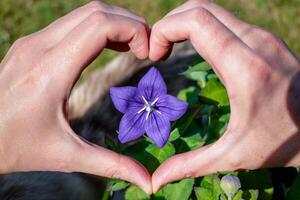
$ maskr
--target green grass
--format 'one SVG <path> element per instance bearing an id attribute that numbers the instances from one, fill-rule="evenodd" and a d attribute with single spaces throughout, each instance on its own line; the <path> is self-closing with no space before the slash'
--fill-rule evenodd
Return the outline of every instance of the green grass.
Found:
<path id="1" fill-rule="evenodd" d="M 39 30 L 57 18 L 67 13 L 75 8 L 89 1 L 86 0 L 13 0 L 0 0 L 0 60 L 3 58 L 8 49 L 17 38 Z M 216 0 L 217 3 L 234 12 L 238 16 L 247 22 L 261 26 L 276 33 L 284 39 L 292 50 L 300 54 L 300 0 Z M 185 1 L 183 0 L 105 0 L 106 2 L 127 8 L 146 18 L 150 24 L 152 24 L 178 5 Z M 97 67 L 102 65 L 118 54 L 107 49 L 88 69 L 84 74 L 84 76 Z"/>

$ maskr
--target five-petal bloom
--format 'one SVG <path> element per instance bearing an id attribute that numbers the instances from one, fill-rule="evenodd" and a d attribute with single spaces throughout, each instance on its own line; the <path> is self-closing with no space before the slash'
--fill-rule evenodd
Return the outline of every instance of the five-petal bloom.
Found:
<path id="1" fill-rule="evenodd" d="M 167 94 L 167 87 L 160 73 L 156 68 L 152 67 L 139 82 L 137 87 L 112 87 L 110 90 L 111 97 L 116 109 L 125 114 L 124 115 L 121 120 L 120 124 L 118 137 L 121 142 L 124 143 L 134 140 L 142 136 L 145 132 L 152 141 L 159 147 L 163 147 L 169 138 L 171 126 L 170 121 L 174 121 L 178 119 L 186 112 L 188 105 L 187 103 L 172 96 Z"/>

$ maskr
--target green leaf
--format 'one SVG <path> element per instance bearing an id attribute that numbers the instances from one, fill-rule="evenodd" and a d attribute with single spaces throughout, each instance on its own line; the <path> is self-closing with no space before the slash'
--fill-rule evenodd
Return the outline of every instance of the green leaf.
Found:
<path id="1" fill-rule="evenodd" d="M 194 119 L 190 124 L 190 125 L 186 130 L 183 135 L 182 131 L 181 133 L 180 131 L 181 137 L 175 141 L 174 140 L 174 144 L 176 151 L 177 154 L 180 153 L 196 149 L 204 145 L 205 143 L 205 138 L 202 138 L 202 134 L 204 134 L 203 128 L 202 127 L 198 120 Z"/>
<path id="2" fill-rule="evenodd" d="M 189 79 L 197 81 L 201 81 L 205 82 L 206 76 L 208 74 L 207 70 L 208 72 L 211 68 L 210 65 L 206 62 L 202 62 L 188 68 L 183 74 Z"/>
<path id="3" fill-rule="evenodd" d="M 203 177 L 202 181 L 201 182 L 201 188 L 205 188 L 205 189 L 210 191 L 213 199 L 219 199 L 220 195 L 224 193 L 220 185 L 220 180 L 217 174 L 213 174 L 213 175 Z"/>
<path id="4" fill-rule="evenodd" d="M 214 175 L 206 176 L 202 179 L 201 186 L 202 187 L 207 189 L 211 191 L 214 199 L 218 199 L 220 195 L 224 193 L 221 187 L 220 186 L 220 179 L 217 174 L 212 174 Z"/>
<path id="5" fill-rule="evenodd" d="M 120 181 L 118 182 L 111 187 L 111 191 L 116 191 L 124 189 L 130 185 L 130 183 L 124 181 Z"/>
<path id="6" fill-rule="evenodd" d="M 198 102 L 200 89 L 194 86 L 191 86 L 185 89 L 183 89 L 178 93 L 177 97 L 182 100 L 186 102 L 191 105 L 197 104 Z"/>
<path id="7" fill-rule="evenodd" d="M 298 176 L 291 187 L 290 188 L 287 193 L 287 200 L 299 200 L 300 194 L 300 175 L 298 175 Z"/>
<path id="8" fill-rule="evenodd" d="M 131 186 L 126 190 L 125 195 L 125 199 L 128 200 L 146 200 L 150 199 L 150 196 L 143 191 L 139 188 L 135 186 Z"/>
<path id="9" fill-rule="evenodd" d="M 175 128 L 170 134 L 169 141 L 172 142 L 180 138 L 180 133 L 178 128 Z"/>
<path id="10" fill-rule="evenodd" d="M 203 146 L 205 142 L 202 138 L 200 134 L 200 133 L 187 137 L 183 137 L 181 138 L 185 143 L 188 146 L 189 150 L 193 150 L 197 149 L 202 146 Z"/>
<path id="11" fill-rule="evenodd" d="M 208 79 L 207 77 L 209 77 L 211 72 L 212 74 L 213 72 L 210 66 L 207 62 L 202 62 L 188 68 L 189 69 L 185 71 L 184 74 L 188 79 L 192 80 L 197 81 L 197 82 L 200 87 L 200 88 L 204 88 Z"/>
<path id="12" fill-rule="evenodd" d="M 215 200 L 214 197 L 214 196 L 211 190 L 205 188 L 199 187 L 194 189 L 196 197 L 197 197 L 197 200 Z"/>
<path id="13" fill-rule="evenodd" d="M 230 114 L 228 113 L 223 115 L 219 118 L 219 120 L 220 122 L 227 123 L 229 122 Z"/>
<path id="14" fill-rule="evenodd" d="M 269 188 L 263 189 L 263 192 L 259 192 L 259 194 L 258 199 L 261 200 L 271 200 L 273 196 L 274 188 L 273 187 Z"/>
<path id="15" fill-rule="evenodd" d="M 257 190 L 247 190 L 245 191 L 239 190 L 236 194 L 232 199 L 233 200 L 238 200 L 242 199 L 247 200 L 256 200 L 258 199 L 259 191 Z"/>
<path id="16" fill-rule="evenodd" d="M 163 196 L 164 196 L 166 200 L 188 200 L 192 192 L 194 183 L 194 179 L 184 179 L 179 182 L 171 184 L 169 184 L 162 189 Z"/>
<path id="17" fill-rule="evenodd" d="M 160 163 L 157 158 L 145 150 L 149 145 L 154 145 L 152 144 L 146 140 L 143 140 L 125 149 L 122 153 L 129 156 L 130 157 L 134 158 L 140 162 L 147 168 L 150 173 L 154 172 L 156 168 L 160 165 Z"/>
<path id="18" fill-rule="evenodd" d="M 250 199 L 248 200 L 257 200 L 259 195 L 259 191 L 257 190 L 251 190 L 247 191 L 250 193 Z"/>
<path id="19" fill-rule="evenodd" d="M 199 71 L 194 70 L 192 67 L 190 68 L 185 72 L 184 71 L 184 75 L 188 78 L 192 80 L 199 81 L 204 81 L 204 83 L 206 78 L 207 72 L 205 71 L 201 71 L 197 70 Z"/>
<path id="20" fill-rule="evenodd" d="M 235 195 L 232 200 L 238 200 L 242 199 L 243 193 L 242 189 L 241 191 L 240 189 Z"/>
<path id="21" fill-rule="evenodd" d="M 153 156 L 161 163 L 165 161 L 167 159 L 174 155 L 176 152 L 173 144 L 168 142 L 163 148 L 160 148 L 153 144 L 151 144 L 146 148 L 146 152 L 147 152 Z"/>
<path id="22" fill-rule="evenodd" d="M 201 62 L 191 67 L 195 70 L 194 71 L 198 70 L 201 71 L 208 71 L 212 69 L 210 65 L 206 62 L 204 61 L 205 62 Z"/>
<path id="23" fill-rule="evenodd" d="M 200 93 L 200 96 L 211 100 L 215 102 L 220 106 L 225 106 L 229 105 L 229 101 L 225 87 L 216 79 L 210 79 L 207 83 L 205 87 L 205 88 L 202 89 Z"/>

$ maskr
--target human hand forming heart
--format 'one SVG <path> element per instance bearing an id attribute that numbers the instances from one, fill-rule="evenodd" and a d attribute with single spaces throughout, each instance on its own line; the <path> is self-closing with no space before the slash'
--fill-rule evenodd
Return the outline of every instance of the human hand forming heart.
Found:
<path id="1" fill-rule="evenodd" d="M 169 182 L 183 178 L 200 176 L 219 171 L 231 171 L 241 169 L 254 169 L 262 167 L 283 166 L 300 166 L 299 137 L 300 105 L 298 101 L 300 87 L 299 58 L 288 50 L 284 43 L 273 34 L 243 22 L 223 9 L 207 0 L 192 0 L 174 10 L 154 25 L 150 37 L 150 47 L 148 41 L 149 30 L 144 19 L 123 9 L 98 2 L 92 2 L 63 17 L 41 31 L 25 37 L 16 42 L 1 63 L 0 72 L 1 93 L 0 110 L 2 114 L 0 118 L 0 151 L 0 173 L 40 170 L 72 172 L 82 172 L 127 180 L 139 186 L 148 193 L 154 192 Z M 173 43 L 189 39 L 196 49 L 213 67 L 215 71 L 221 78 L 228 91 L 231 107 L 231 116 L 229 125 L 223 137 L 215 143 L 197 150 L 174 156 L 161 165 L 155 172 L 151 178 L 147 170 L 133 159 L 83 141 L 71 129 L 67 121 L 67 99 L 73 85 L 82 71 L 105 47 L 121 51 L 131 50 L 137 57 L 143 59 L 149 56 L 152 60 L 157 61 L 168 56 Z"/>
<path id="2" fill-rule="evenodd" d="M 227 129 L 223 136 L 215 143 L 193 151 L 177 155 L 164 162 L 152 175 L 153 192 L 155 192 L 165 184 L 175 180 L 190 177 L 196 177 L 222 171 L 233 171 L 241 169 L 256 169 L 265 167 L 286 166 L 300 166 L 300 131 L 300 106 L 299 102 L 300 80 L 300 67 L 299 58 L 290 51 L 282 40 L 273 34 L 260 28 L 245 23 L 212 2 L 207 0 L 191 0 L 172 11 L 165 17 L 156 23 L 152 29 L 150 40 L 150 47 L 149 58 L 155 61 L 162 59 L 169 53 L 173 43 L 189 39 L 199 54 L 211 64 L 214 70 L 222 80 L 227 90 L 230 99 L 231 115 Z"/>
<path id="3" fill-rule="evenodd" d="M 0 85 L 1 89 L 0 110 L 0 173 L 4 173 L 24 171 L 46 171 L 83 172 L 108 177 L 124 179 L 137 185 L 148 193 L 152 193 L 151 177 L 145 168 L 135 160 L 98 146 L 85 142 L 74 133 L 67 120 L 67 101 L 73 85 L 83 70 L 105 47 L 121 51 L 131 50 L 140 60 L 148 57 L 148 27 L 144 19 L 124 9 L 112 6 L 95 1 L 75 10 L 67 15 L 59 19 L 44 29 L 38 32 L 20 39 L 13 45 L 0 65 Z"/>

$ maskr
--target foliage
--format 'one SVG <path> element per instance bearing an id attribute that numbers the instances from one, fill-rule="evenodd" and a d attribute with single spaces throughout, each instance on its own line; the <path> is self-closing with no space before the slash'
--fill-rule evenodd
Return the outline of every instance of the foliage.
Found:
<path id="1" fill-rule="evenodd" d="M 163 162 L 167 159 L 176 154 L 196 149 L 202 146 L 216 141 L 225 131 L 230 115 L 230 108 L 226 90 L 209 65 L 205 61 L 190 67 L 182 74 L 196 83 L 188 88 L 184 88 L 177 94 L 179 98 L 189 103 L 189 109 L 183 117 L 173 124 L 171 134 L 168 142 L 161 150 L 148 139 L 142 139 L 133 144 L 125 146 L 120 152 L 130 156 L 140 161 L 151 173 Z M 270 170 L 261 170 L 238 172 L 218 173 L 194 179 L 187 179 L 169 184 L 150 197 L 138 188 L 123 181 L 115 181 L 110 183 L 110 191 L 115 192 L 119 190 L 125 191 L 125 199 L 129 200 L 134 199 L 141 199 L 146 200 L 150 199 L 159 200 L 226 200 L 227 197 L 220 186 L 220 179 L 226 174 L 231 173 L 239 177 L 241 184 L 241 188 L 232 199 L 235 200 L 271 200 L 274 189 Z M 288 191 L 288 195 L 291 200 L 295 199 L 295 195 L 299 197 L 298 190 L 300 181 L 299 177 Z"/>

